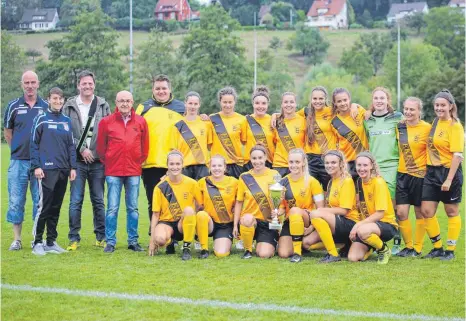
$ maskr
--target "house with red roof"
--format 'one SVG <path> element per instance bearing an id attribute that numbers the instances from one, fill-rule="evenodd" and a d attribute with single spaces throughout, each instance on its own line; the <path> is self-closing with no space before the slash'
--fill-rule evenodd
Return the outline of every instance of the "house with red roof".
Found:
<path id="1" fill-rule="evenodd" d="M 311 27 L 317 27 L 321 29 L 347 29 L 348 27 L 347 5 L 346 0 L 315 0 L 312 5 L 307 14 L 307 20 L 306 24 Z"/>
<path id="2" fill-rule="evenodd" d="M 450 0 L 449 4 L 447 5 L 450 7 L 463 9 L 462 10 L 464 14 L 466 7 L 466 1 L 464 0 Z"/>
<path id="3" fill-rule="evenodd" d="M 159 0 L 156 5 L 154 11 L 154 15 L 155 19 L 160 20 L 166 20 L 164 21 L 171 20 L 182 21 L 189 20 L 193 13 L 187 0 Z"/>

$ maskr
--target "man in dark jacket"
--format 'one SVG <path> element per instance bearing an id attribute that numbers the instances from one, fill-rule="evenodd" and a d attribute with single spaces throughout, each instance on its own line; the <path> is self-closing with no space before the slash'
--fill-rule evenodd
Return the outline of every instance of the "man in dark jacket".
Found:
<path id="1" fill-rule="evenodd" d="M 116 112 L 104 118 L 99 124 L 97 146 L 97 153 L 105 167 L 105 173 L 108 191 L 107 195 L 106 232 L 107 244 L 103 252 L 110 253 L 115 251 L 117 223 L 122 187 L 125 186 L 125 200 L 127 212 L 128 249 L 135 251 L 144 251 L 138 243 L 138 202 L 140 179 L 142 168 L 142 163 L 146 160 L 148 153 L 149 136 L 147 124 L 143 117 L 135 114 L 133 107 L 133 98 L 131 93 L 127 91 L 120 91 L 116 97 Z"/>
<path id="2" fill-rule="evenodd" d="M 99 160 L 96 150 L 96 146 L 98 127 L 101 119 L 110 114 L 110 108 L 105 99 L 94 95 L 95 83 L 95 78 L 92 72 L 85 70 L 78 74 L 77 79 L 77 87 L 80 94 L 69 99 L 65 104 L 63 108 L 63 114 L 67 116 L 71 119 L 71 125 L 77 151 L 77 177 L 71 184 L 71 190 L 69 210 L 69 232 L 68 236 L 70 243 L 66 250 L 73 251 L 78 249 L 80 240 L 81 217 L 86 179 L 88 182 L 93 210 L 94 233 L 96 234 L 96 240 L 95 245 L 99 247 L 105 247 L 105 222 L 104 189 L 105 180 L 104 171 L 104 166 Z"/>

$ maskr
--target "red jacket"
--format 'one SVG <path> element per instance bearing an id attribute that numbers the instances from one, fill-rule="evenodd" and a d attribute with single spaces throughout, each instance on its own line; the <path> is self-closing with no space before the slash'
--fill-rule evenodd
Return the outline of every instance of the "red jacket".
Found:
<path id="1" fill-rule="evenodd" d="M 97 147 L 97 153 L 105 167 L 105 176 L 140 176 L 142 172 L 142 164 L 148 156 L 149 138 L 147 123 L 143 117 L 135 114 L 134 108 L 131 111 L 131 118 L 125 126 L 122 115 L 118 111 L 102 119 L 98 126 Z"/>

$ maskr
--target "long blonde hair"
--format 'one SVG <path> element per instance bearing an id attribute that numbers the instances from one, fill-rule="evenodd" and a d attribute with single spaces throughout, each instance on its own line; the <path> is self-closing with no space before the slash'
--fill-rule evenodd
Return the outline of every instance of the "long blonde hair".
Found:
<path id="1" fill-rule="evenodd" d="M 358 158 L 363 157 L 364 157 L 368 158 L 371 162 L 372 166 L 371 173 L 371 178 L 375 177 L 379 177 L 381 176 L 379 167 L 374 156 L 369 152 L 365 151 L 361 152 L 356 156 L 355 164 L 356 163 Z"/>
<path id="2" fill-rule="evenodd" d="M 316 139 L 314 131 L 316 123 L 315 114 L 315 109 L 312 105 L 312 94 L 316 91 L 320 91 L 324 93 L 325 97 L 325 104 L 328 105 L 328 93 L 325 87 L 321 86 L 317 86 L 312 89 L 310 97 L 310 100 L 308 108 L 308 114 L 306 118 L 306 134 L 309 145 L 312 145 Z"/>
<path id="3" fill-rule="evenodd" d="M 303 170 L 304 181 L 306 185 L 307 185 L 310 179 L 309 166 L 308 168 L 307 156 L 302 148 L 293 148 L 295 149 L 291 149 L 288 154 L 288 159 L 291 154 L 297 154 L 301 155 L 303 163 L 304 163 Z"/>

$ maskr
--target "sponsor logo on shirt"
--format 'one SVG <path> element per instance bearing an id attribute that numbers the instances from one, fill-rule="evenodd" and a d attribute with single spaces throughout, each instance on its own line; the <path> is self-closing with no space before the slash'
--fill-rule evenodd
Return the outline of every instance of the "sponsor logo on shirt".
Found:
<path id="1" fill-rule="evenodd" d="M 49 124 L 48 127 L 50 129 L 57 129 L 57 125 L 55 124 Z"/>
<path id="2" fill-rule="evenodd" d="M 45 162 L 45 166 L 53 166 L 54 165 L 53 162 Z"/>
<path id="3" fill-rule="evenodd" d="M 392 134 L 392 130 L 380 130 L 378 131 L 370 131 L 370 136 L 386 135 L 390 135 Z"/>
<path id="4" fill-rule="evenodd" d="M 64 125 L 64 129 L 65 131 L 69 131 L 69 127 L 67 123 L 64 123 L 66 124 L 62 124 Z"/>
<path id="5" fill-rule="evenodd" d="M 27 110 L 25 109 L 22 109 L 18 110 L 17 114 L 27 114 Z"/>

